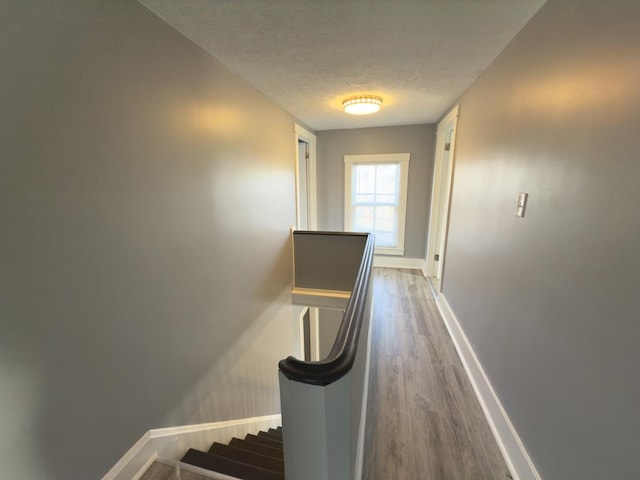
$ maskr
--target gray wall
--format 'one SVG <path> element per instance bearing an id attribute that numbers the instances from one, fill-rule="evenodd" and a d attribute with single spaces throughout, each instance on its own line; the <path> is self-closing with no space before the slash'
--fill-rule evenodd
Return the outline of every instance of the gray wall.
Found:
<path id="1" fill-rule="evenodd" d="M 296 288 L 320 289 L 344 291 L 352 291 L 358 275 L 366 245 L 369 236 L 362 234 L 339 235 L 297 232 L 294 235 L 294 280 Z"/>
<path id="2" fill-rule="evenodd" d="M 410 152 L 405 244 L 405 258 L 425 258 L 425 242 L 428 223 L 435 140 L 435 125 L 414 125 L 407 126 L 323 131 L 317 132 L 317 173 L 318 217 L 319 229 L 343 231 L 344 227 L 344 155 L 353 154 L 373 154 Z"/>
<path id="3" fill-rule="evenodd" d="M 236 363 L 227 350 L 235 344 L 251 345 L 267 329 L 264 311 L 274 313 L 291 278 L 289 226 L 295 223 L 293 121 L 289 116 L 135 1 L 62 0 L 56 2 L 20 0 L 0 4 L 0 462 L 3 478 L 63 480 L 99 478 L 148 428 L 278 413 L 277 359 L 289 354 L 282 340 L 275 349 L 255 354 L 266 364 L 245 377 L 241 365 L 229 372 L 215 365 L 233 367 Z M 224 402 L 207 388 L 222 376 L 233 389 Z"/>
<path id="4" fill-rule="evenodd" d="M 640 144 L 638 134 L 640 130 L 640 1 L 550 0 L 461 98 L 450 228 L 444 280 L 444 294 L 464 328 L 509 415 L 544 479 L 578 480 L 640 477 L 640 414 L 639 350 L 640 328 L 640 216 L 636 205 L 640 204 Z M 530 193 L 525 219 L 513 216 L 517 192 Z"/>

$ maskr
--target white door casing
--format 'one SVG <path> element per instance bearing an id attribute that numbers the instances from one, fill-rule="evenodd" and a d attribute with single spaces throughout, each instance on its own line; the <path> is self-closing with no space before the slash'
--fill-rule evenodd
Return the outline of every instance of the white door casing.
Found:
<path id="1" fill-rule="evenodd" d="M 294 128 L 295 133 L 294 136 L 296 157 L 295 170 L 296 214 L 296 228 L 301 230 L 303 221 L 306 219 L 304 228 L 308 230 L 317 230 L 317 198 L 316 175 L 316 136 L 312 133 L 300 126 L 296 124 Z M 307 143 L 308 158 L 306 159 L 306 174 L 302 179 L 300 162 L 305 160 L 300 158 L 300 153 L 299 142 L 301 141 Z M 302 201 L 301 195 L 306 192 L 306 201 Z M 302 211 L 306 203 L 306 216 Z M 300 185 L 306 178 L 306 186 Z"/>
<path id="2" fill-rule="evenodd" d="M 436 146 L 430 212 L 430 221 L 426 254 L 427 276 L 431 280 L 436 292 L 440 293 L 445 258 L 449 211 L 454 162 L 455 139 L 458 115 L 458 106 L 455 106 L 439 123 L 437 129 Z"/>
<path id="3" fill-rule="evenodd" d="M 295 166 L 296 219 L 296 229 L 317 230 L 317 194 L 316 171 L 316 136 L 312 133 L 299 125 L 295 124 L 294 129 L 294 137 L 296 157 Z M 309 309 L 310 319 L 310 355 L 312 361 L 319 360 L 319 335 L 318 308 L 312 307 Z M 309 156 L 305 159 L 300 157 L 302 152 L 298 145 L 301 141 L 307 144 L 306 152 Z M 303 315 L 300 316 L 301 332 L 304 328 Z M 301 161 L 305 161 L 305 172 L 301 172 Z M 301 345 L 304 349 L 304 333 L 301 335 Z M 300 197 L 306 193 L 305 201 Z M 301 185 L 302 181 L 306 181 L 306 185 Z M 306 206 L 306 213 L 301 211 Z"/>

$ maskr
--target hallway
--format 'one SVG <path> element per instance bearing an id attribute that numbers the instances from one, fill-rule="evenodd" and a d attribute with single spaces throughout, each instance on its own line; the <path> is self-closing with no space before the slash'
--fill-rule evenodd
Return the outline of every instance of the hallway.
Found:
<path id="1" fill-rule="evenodd" d="M 437 308 L 426 280 L 420 271 L 376 268 L 374 275 L 374 308 L 370 382 L 364 456 L 363 479 L 370 480 L 402 479 L 407 480 L 490 480 L 511 479 L 510 475 Z"/>

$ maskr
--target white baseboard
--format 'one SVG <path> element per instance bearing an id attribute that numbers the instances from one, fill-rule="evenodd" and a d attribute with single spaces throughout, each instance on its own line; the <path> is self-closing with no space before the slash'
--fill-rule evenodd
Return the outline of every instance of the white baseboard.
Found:
<path id="1" fill-rule="evenodd" d="M 374 255 L 374 267 L 398 268 L 405 269 L 409 269 L 426 270 L 425 259 L 421 258 L 412 258 L 400 257 L 386 256 Z"/>
<path id="2" fill-rule="evenodd" d="M 423 262 L 421 269 L 422 272 L 424 277 L 427 278 L 428 278 L 428 267 L 426 259 L 424 259 Z"/>
<path id="3" fill-rule="evenodd" d="M 486 417 L 514 480 L 542 480 L 539 475 L 516 431 L 493 388 L 455 315 L 442 292 L 436 298 L 436 303 L 449 332 Z"/>
<path id="4" fill-rule="evenodd" d="M 278 427 L 281 423 L 281 414 L 202 424 L 190 425 L 149 430 L 134 445 L 109 471 L 101 480 L 130 480 L 139 478 L 155 459 L 162 459 L 170 461 L 177 461 L 184 455 L 189 448 L 193 448 L 206 451 L 213 442 L 227 443 L 233 437 L 243 437 L 248 433 L 255 433 L 260 430 Z"/>

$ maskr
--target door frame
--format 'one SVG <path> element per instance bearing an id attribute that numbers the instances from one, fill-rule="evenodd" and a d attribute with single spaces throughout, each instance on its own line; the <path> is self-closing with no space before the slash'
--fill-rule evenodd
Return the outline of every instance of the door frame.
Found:
<path id="1" fill-rule="evenodd" d="M 317 230 L 317 191 L 316 168 L 316 135 L 297 124 L 294 125 L 295 163 L 295 184 L 296 206 L 296 228 L 300 229 L 301 217 L 300 193 L 299 164 L 300 161 L 298 144 L 301 140 L 309 145 L 309 157 L 306 165 L 307 169 L 307 194 L 308 198 L 307 205 L 308 213 L 307 218 L 308 226 L 308 230 Z"/>
<path id="2" fill-rule="evenodd" d="M 316 135 L 298 124 L 294 124 L 295 176 L 296 229 L 300 228 L 301 221 L 300 182 L 300 175 L 299 140 L 308 144 L 308 149 L 309 157 L 306 164 L 307 180 L 307 230 L 317 230 L 317 193 L 316 150 Z M 314 307 L 309 307 L 310 321 L 310 356 L 312 361 L 319 360 L 320 347 L 319 342 L 319 315 L 318 308 Z M 303 333 L 304 325 L 303 318 L 304 314 L 304 309 L 300 319 L 301 330 Z M 301 334 L 301 345 L 304 350 L 304 333 Z"/>
<path id="3" fill-rule="evenodd" d="M 430 221 L 425 262 L 426 262 L 426 277 L 438 279 L 434 288 L 438 294 L 441 290 L 444 268 L 447 238 L 454 166 L 455 143 L 456 137 L 458 114 L 458 104 L 438 123 L 436 135 L 436 143 L 430 212 Z M 445 137 L 448 132 L 451 132 L 448 169 L 443 173 L 443 167 L 445 147 Z M 441 231 L 437 232 L 437 221 L 441 216 Z M 439 239 L 440 251 L 435 251 Z M 439 261 L 435 260 L 435 254 L 439 254 Z"/>

